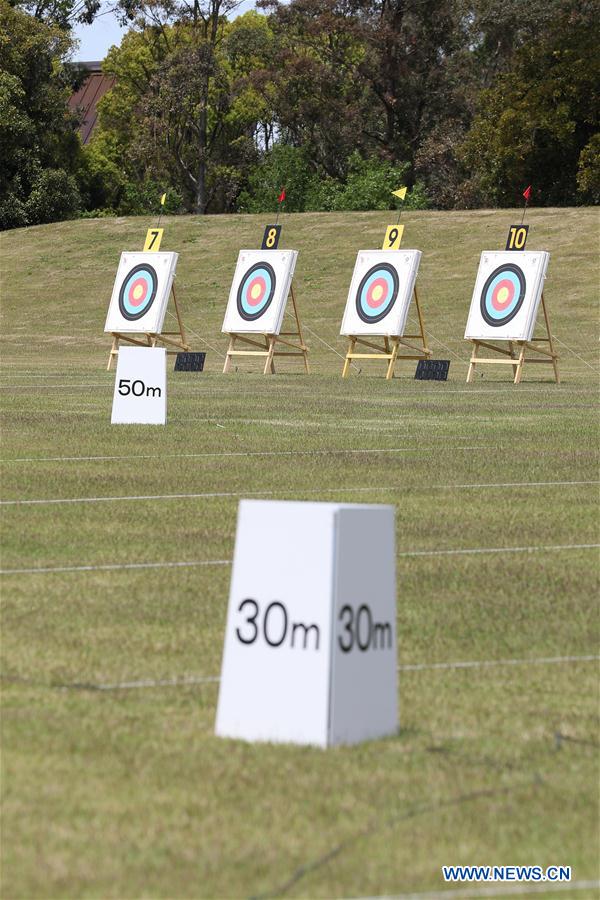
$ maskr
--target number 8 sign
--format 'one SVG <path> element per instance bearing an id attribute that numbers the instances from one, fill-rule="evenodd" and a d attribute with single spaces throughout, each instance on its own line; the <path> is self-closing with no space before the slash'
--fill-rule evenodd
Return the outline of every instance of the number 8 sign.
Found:
<path id="1" fill-rule="evenodd" d="M 278 247 L 282 225 L 267 225 L 263 237 L 261 249 L 265 250 L 276 250 Z"/>

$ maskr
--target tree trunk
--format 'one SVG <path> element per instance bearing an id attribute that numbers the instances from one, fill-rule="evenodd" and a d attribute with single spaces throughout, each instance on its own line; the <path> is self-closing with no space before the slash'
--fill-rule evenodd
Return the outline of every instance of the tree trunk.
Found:
<path id="1" fill-rule="evenodd" d="M 195 211 L 197 215 L 204 215 L 206 212 L 207 202 L 206 179 L 206 166 L 207 144 L 208 137 L 207 130 L 208 109 L 205 101 L 200 113 L 198 143 L 198 163 L 196 187 L 196 204 Z M 208 88 L 205 95 L 208 96 Z"/>

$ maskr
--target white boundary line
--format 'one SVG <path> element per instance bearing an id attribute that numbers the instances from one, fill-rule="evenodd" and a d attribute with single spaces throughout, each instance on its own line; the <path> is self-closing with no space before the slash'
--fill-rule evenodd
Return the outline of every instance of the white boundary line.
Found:
<path id="1" fill-rule="evenodd" d="M 152 501 L 249 497 L 274 496 L 282 494 L 301 494 L 374 492 L 401 492 L 439 490 L 488 489 L 500 489 L 522 487 L 543 487 L 595 485 L 600 484 L 599 480 L 583 481 L 516 482 L 494 483 L 465 483 L 418 486 L 405 485 L 401 486 L 351 486 L 336 488 L 317 488 L 313 489 L 291 488 L 284 490 L 243 491 L 233 492 L 208 492 L 153 495 L 128 495 L 120 496 L 0 500 L 0 506 L 23 506 L 115 502 Z"/>
<path id="2" fill-rule="evenodd" d="M 447 663 L 411 664 L 397 666 L 399 671 L 420 671 L 424 670 L 486 668 L 502 666 L 509 666 L 570 663 L 575 662 L 581 662 L 600 661 L 600 655 L 585 655 L 581 656 L 570 656 L 546 657 L 525 659 L 515 658 L 511 659 L 491 660 L 462 661 Z"/>
<path id="3" fill-rule="evenodd" d="M 572 890 L 594 890 L 600 886 L 600 881 L 575 881 L 560 883 L 545 882 L 541 883 L 499 884 L 466 888 L 451 888 L 447 890 L 406 894 L 373 896 L 362 898 L 362 900 L 482 900 L 489 897 L 504 897 L 521 896 L 542 893 L 551 893 Z"/>
<path id="4" fill-rule="evenodd" d="M 33 389 L 48 390 L 48 388 L 66 388 L 70 389 L 77 388 L 104 387 L 113 389 L 114 385 L 112 383 L 104 382 L 90 382 L 83 383 L 61 383 L 59 384 L 53 383 L 49 385 L 27 384 L 0 384 L 0 389 L 8 390 L 21 389 Z"/>
<path id="5" fill-rule="evenodd" d="M 310 455 L 329 455 L 385 453 L 420 452 L 431 450 L 454 450 L 464 451 L 496 449 L 501 451 L 501 446 L 494 444 L 489 444 L 469 446 L 448 446 L 444 444 L 442 439 L 438 445 L 430 446 L 371 449 L 366 448 L 352 449 L 318 449 L 275 451 L 228 451 L 195 453 L 136 455 L 52 457 L 39 457 L 4 459 L 0 459 L 1 464 L 20 462 L 56 462 L 79 461 L 112 461 L 154 459 L 166 459 L 170 458 L 185 459 L 215 457 L 244 457 L 267 456 Z"/>
<path id="6" fill-rule="evenodd" d="M 72 566 L 20 568 L 8 569 L 0 569 L 0 575 L 33 574 L 65 573 L 78 572 L 131 570 L 141 569 L 184 568 L 207 566 L 217 566 L 232 565 L 232 560 L 217 559 L 213 560 L 124 563 Z M 473 548 L 438 550 L 426 550 L 400 551 L 398 557 L 428 557 L 481 554 L 546 552 L 595 549 L 600 549 L 600 543 L 587 544 L 549 545 L 491 548 Z"/>
<path id="7" fill-rule="evenodd" d="M 38 574 L 107 571 L 150 569 L 156 569 L 183 568 L 209 566 L 225 566 L 233 564 L 231 559 L 223 560 L 182 561 L 164 562 L 116 563 L 112 564 L 48 567 L 36 567 L 16 569 L 0 569 L 0 575 L 23 574 Z"/>
<path id="8" fill-rule="evenodd" d="M 0 376 L 2 382 L 0 387 L 5 389 L 14 388 L 37 388 L 105 386 L 112 388 L 115 384 L 110 376 L 103 382 L 83 382 L 76 384 L 11 384 L 6 382 L 6 378 L 76 378 L 98 378 L 98 373 L 76 373 L 70 376 L 64 373 L 52 374 L 34 374 L 21 373 Z M 424 388 L 410 388 L 408 393 L 395 397 L 395 402 L 428 393 L 443 396 L 450 394 L 468 394 L 475 395 L 502 394 L 508 397 L 514 396 L 514 385 L 508 381 L 506 388 L 488 389 L 480 388 L 476 383 L 469 389 L 446 388 L 444 382 L 438 389 Z M 194 383 L 182 381 L 177 381 L 177 388 L 193 387 L 196 392 L 202 394 L 219 394 L 235 396 L 242 394 L 254 395 L 259 391 L 266 396 L 276 396 L 271 388 L 262 388 L 253 381 L 252 388 L 236 383 L 236 388 L 225 389 L 221 386 Z M 532 387 L 519 386 L 517 393 L 539 393 L 547 388 L 549 392 L 557 392 L 557 384 L 548 382 Z M 561 384 L 558 389 L 564 395 L 596 393 L 593 389 Z M 346 395 L 331 395 L 322 393 L 318 396 L 328 399 L 341 399 L 349 402 L 358 401 L 369 402 L 369 398 Z M 292 387 L 297 394 L 299 388 L 308 394 L 310 390 L 306 383 L 290 385 L 279 385 L 281 389 Z M 407 377 L 404 384 L 412 384 L 412 379 Z M 373 402 L 379 402 L 385 398 L 373 398 Z M 208 375 L 216 375 L 219 373 L 215 372 Z"/>
<path id="9" fill-rule="evenodd" d="M 587 655 L 583 656 L 573 656 L 519 659 L 492 660 L 406 665 L 397 666 L 397 671 L 412 671 L 462 669 L 528 665 L 578 663 L 582 662 L 599 661 L 600 656 Z M 221 682 L 220 676 L 186 675 L 188 676 L 172 677 L 161 679 L 146 679 L 109 683 L 95 683 L 76 685 L 61 685 L 65 687 L 73 687 L 77 686 L 86 687 L 93 690 L 105 691 L 198 685 Z"/>
<path id="10" fill-rule="evenodd" d="M 400 557 L 407 556 L 442 556 L 474 554 L 523 552 L 528 553 L 542 551 L 560 551 L 567 550 L 600 549 L 600 543 L 591 543 L 589 544 L 548 545 L 512 547 L 490 548 L 479 548 L 417 551 L 402 552 L 398 554 Z"/>

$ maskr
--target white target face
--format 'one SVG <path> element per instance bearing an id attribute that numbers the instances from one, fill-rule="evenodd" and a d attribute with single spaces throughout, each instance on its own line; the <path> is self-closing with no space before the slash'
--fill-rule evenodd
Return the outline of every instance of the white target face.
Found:
<path id="1" fill-rule="evenodd" d="M 161 333 L 161 332 L 179 254 L 172 252 L 122 252 L 105 325 L 105 332 Z"/>
<path id="2" fill-rule="evenodd" d="M 545 251 L 504 252 L 484 251 L 481 257 L 464 338 L 473 339 L 528 340 L 532 337 L 550 254 Z"/>
<path id="3" fill-rule="evenodd" d="M 359 251 L 355 265 L 340 332 L 343 335 L 382 335 L 401 336 L 404 331 L 422 252 L 415 250 L 386 251 Z"/>
<path id="4" fill-rule="evenodd" d="M 226 333 L 242 333 L 247 332 L 279 334 L 297 258 L 297 251 L 242 250 L 239 254 L 222 329 Z"/>

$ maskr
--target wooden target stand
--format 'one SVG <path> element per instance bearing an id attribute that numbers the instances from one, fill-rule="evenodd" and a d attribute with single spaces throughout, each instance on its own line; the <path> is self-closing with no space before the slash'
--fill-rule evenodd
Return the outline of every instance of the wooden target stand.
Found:
<path id="1" fill-rule="evenodd" d="M 362 336 L 350 335 L 349 342 L 342 373 L 343 378 L 347 377 L 353 360 L 359 359 L 366 360 L 378 360 L 387 361 L 386 380 L 391 380 L 394 376 L 396 362 L 403 360 L 421 360 L 428 359 L 432 353 L 427 344 L 423 317 L 419 301 L 416 284 L 413 289 L 413 294 L 418 316 L 419 328 L 418 333 L 399 336 L 382 336 L 384 345 L 378 345 Z M 356 345 L 365 346 L 377 352 L 356 352 Z M 400 348 L 406 348 L 414 353 L 400 353 Z M 417 340 L 418 344 L 409 343 L 412 340 Z"/>
<path id="2" fill-rule="evenodd" d="M 514 384 L 520 384 L 525 363 L 530 363 L 552 365 L 556 383 L 560 383 L 560 377 L 558 367 L 559 356 L 554 347 L 548 314 L 542 290 L 541 302 L 546 332 L 545 336 L 534 337 L 529 341 L 508 341 L 508 350 L 502 348 L 483 340 L 475 339 L 468 339 L 474 344 L 466 381 L 472 383 L 476 365 L 493 365 L 504 364 L 513 366 Z M 521 251 L 525 250 L 529 227 L 522 224 L 516 226 L 510 226 L 505 251 Z M 496 357 L 482 357 L 478 355 L 481 347 L 509 358 L 504 360 Z M 525 356 L 525 352 L 533 352 L 539 355 L 530 358 Z M 515 345 L 519 348 L 519 353 L 515 352 Z M 547 344 L 547 349 L 538 345 Z"/>
<path id="3" fill-rule="evenodd" d="M 183 351 L 189 352 L 191 348 L 187 341 L 182 318 L 176 295 L 174 281 L 171 286 L 170 296 L 173 300 L 178 327 L 177 331 L 154 333 L 150 332 L 138 333 L 134 338 L 133 333 L 110 332 L 113 338 L 107 366 L 107 370 L 111 369 L 113 360 L 118 356 L 120 342 L 145 347 L 155 347 L 160 344 L 165 345 L 167 354 L 171 355 Z M 161 242 L 164 229 L 156 227 L 148 229 L 144 246 L 144 251 L 158 252 Z"/>
<path id="4" fill-rule="evenodd" d="M 494 345 L 486 341 L 475 339 L 469 339 L 474 345 L 466 381 L 472 383 L 476 365 L 493 365 L 504 364 L 513 366 L 514 384 L 520 384 L 525 363 L 531 363 L 552 365 L 556 383 L 560 383 L 560 377 L 558 367 L 559 356 L 554 348 L 548 315 L 543 292 L 541 298 L 541 304 L 544 316 L 546 336 L 533 337 L 531 341 L 508 341 L 508 350 Z M 500 359 L 492 357 L 482 357 L 478 355 L 481 347 L 507 357 L 509 359 Z M 527 351 L 539 354 L 538 356 L 530 357 L 524 356 Z M 543 343 L 548 344 L 547 348 L 538 345 Z M 515 350 L 515 344 L 519 349 L 518 354 Z"/>
<path id="5" fill-rule="evenodd" d="M 235 332 L 227 332 L 229 341 L 223 373 L 229 373 L 235 357 L 265 357 L 265 362 L 263 374 L 275 374 L 274 357 L 287 357 L 302 356 L 306 374 L 310 374 L 308 355 L 309 349 L 304 342 L 298 310 L 292 285 L 290 285 L 290 292 L 293 308 L 293 315 L 296 325 L 296 330 L 281 332 L 277 334 L 265 333 L 251 338 L 246 334 Z M 236 349 L 236 341 L 260 349 Z M 282 344 L 286 349 L 278 349 L 277 344 Z M 297 342 L 287 340 L 283 338 L 296 338 Z M 263 344 L 257 339 L 263 337 Z"/>

